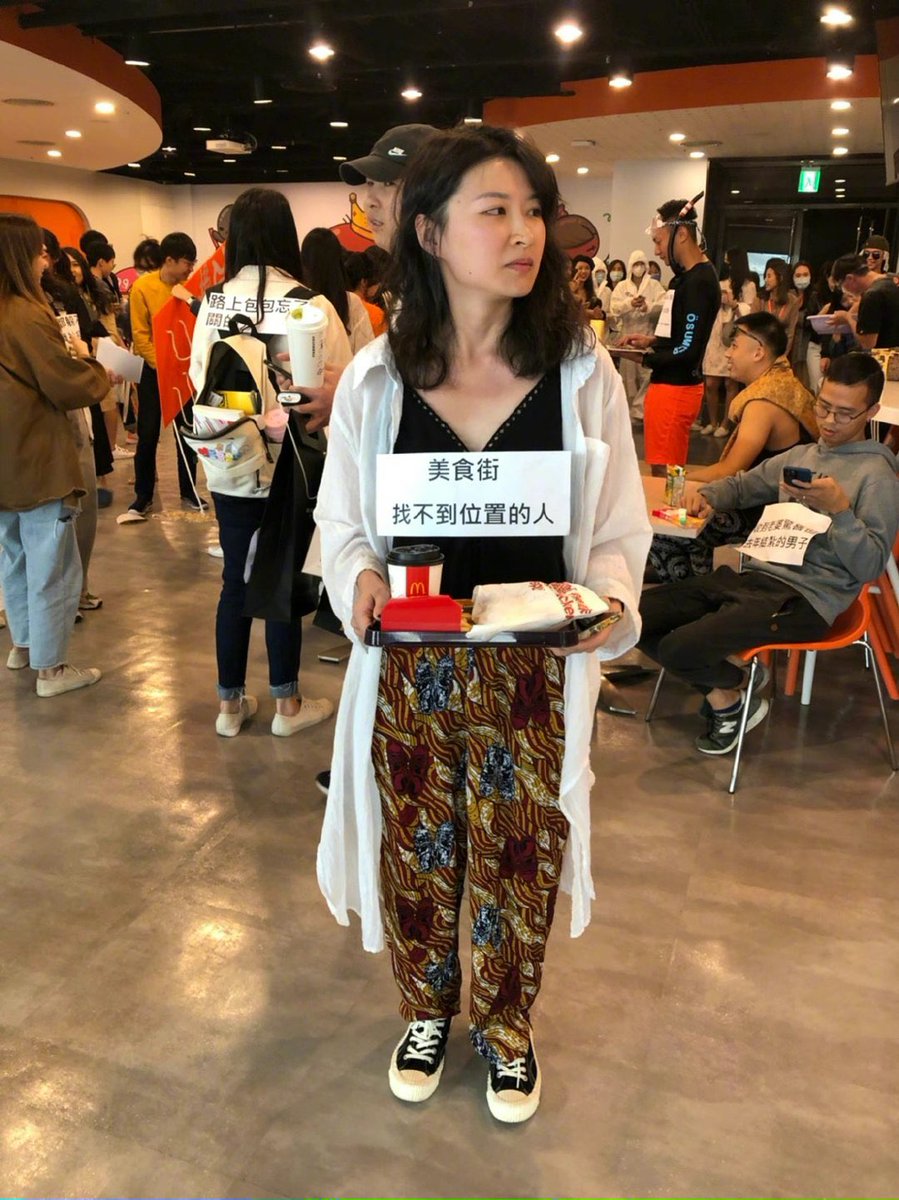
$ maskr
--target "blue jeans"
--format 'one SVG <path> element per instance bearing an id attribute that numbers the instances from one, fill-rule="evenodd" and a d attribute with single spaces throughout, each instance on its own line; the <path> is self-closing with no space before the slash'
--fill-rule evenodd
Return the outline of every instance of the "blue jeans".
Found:
<path id="1" fill-rule="evenodd" d="M 76 510 L 57 499 L 25 512 L 0 512 L 0 570 L 9 627 L 14 646 L 29 647 L 31 668 L 38 670 L 55 667 L 66 662 L 68 643 L 74 624 L 81 592 L 83 575 L 75 531 Z"/>
<path id="2" fill-rule="evenodd" d="M 266 503 L 264 499 L 233 497 L 212 492 L 218 522 L 220 542 L 223 552 L 222 588 L 216 616 L 216 648 L 218 672 L 218 695 L 220 700 L 236 700 L 244 693 L 252 619 L 244 615 L 246 589 L 244 573 L 251 540 L 261 523 Z M 274 698 L 287 698 L 298 695 L 298 680 L 302 640 L 301 621 L 283 622 L 266 620 L 265 634 L 269 665 L 270 691 Z"/>

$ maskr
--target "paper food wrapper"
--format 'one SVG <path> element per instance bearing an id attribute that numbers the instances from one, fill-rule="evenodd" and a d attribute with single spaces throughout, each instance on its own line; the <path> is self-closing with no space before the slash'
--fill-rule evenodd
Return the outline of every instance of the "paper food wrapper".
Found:
<path id="1" fill-rule="evenodd" d="M 535 581 L 521 583 L 481 585 L 473 590 L 472 627 L 466 636 L 472 641 L 485 641 L 502 632 L 549 631 L 561 629 L 575 619 L 598 617 L 608 611 L 608 604 L 588 588 L 567 582 L 547 584 Z"/>

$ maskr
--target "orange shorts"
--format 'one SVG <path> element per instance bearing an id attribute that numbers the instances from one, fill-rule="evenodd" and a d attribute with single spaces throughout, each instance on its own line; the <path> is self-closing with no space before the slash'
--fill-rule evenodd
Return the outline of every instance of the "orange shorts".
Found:
<path id="1" fill-rule="evenodd" d="M 686 465 L 689 445 L 690 428 L 700 412 L 704 389 L 703 384 L 687 385 L 674 385 L 659 383 L 650 383 L 645 396 L 644 407 L 644 454 L 646 462 L 651 465 Z"/>

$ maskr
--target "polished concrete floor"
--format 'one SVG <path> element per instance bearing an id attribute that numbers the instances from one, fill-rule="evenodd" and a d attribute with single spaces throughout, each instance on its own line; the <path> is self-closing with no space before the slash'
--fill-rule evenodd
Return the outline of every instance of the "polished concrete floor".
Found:
<path id="1" fill-rule="evenodd" d="M 597 895 L 593 923 L 581 940 L 569 940 L 562 901 L 535 1023 L 544 1075 L 543 1106 L 526 1127 L 499 1127 L 486 1112 L 484 1072 L 458 1023 L 438 1095 L 418 1108 L 393 1100 L 385 1082 L 388 1058 L 401 1029 L 387 959 L 362 953 L 357 932 L 334 924 L 316 890 L 314 861 L 323 804 L 312 779 L 329 761 L 331 724 L 287 740 L 270 736 L 262 639 L 254 637 L 250 683 L 262 700 L 260 716 L 234 741 L 215 737 L 213 618 L 220 565 L 204 551 L 213 523 L 172 510 L 141 526 L 116 527 L 113 514 L 126 504 L 128 464 L 119 464 L 116 506 L 102 515 L 92 585 L 106 602 L 75 631 L 71 659 L 105 671 L 94 689 L 51 700 L 36 699 L 31 672 L 0 672 L 0 1195 L 25 1197 L 574 1196 L 894 1196 L 899 1194 L 899 782 L 889 777 L 869 678 L 853 650 L 821 660 L 812 709 L 778 698 L 771 719 L 750 735 L 743 784 L 733 803 L 725 793 L 729 762 L 703 758 L 691 748 L 695 702 L 675 683 L 663 693 L 657 722 L 600 713 L 596 727 L 593 854 Z M 338 698 L 343 667 L 319 664 L 315 653 L 335 639 L 312 629 L 305 645 L 303 678 L 309 694 Z M 608 693 L 618 706 L 646 707 L 650 681 Z M 173 495 L 168 458 L 162 494 Z"/>

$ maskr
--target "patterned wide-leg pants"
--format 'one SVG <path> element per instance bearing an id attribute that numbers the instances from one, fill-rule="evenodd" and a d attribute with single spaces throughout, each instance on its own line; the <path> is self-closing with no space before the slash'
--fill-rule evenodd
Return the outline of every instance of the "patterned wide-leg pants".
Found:
<path id="1" fill-rule="evenodd" d="M 471 1038 L 479 1053 L 492 1060 L 511 1061 L 527 1052 L 530 1010 L 539 991 L 545 949 L 552 922 L 569 824 L 558 805 L 564 740 L 564 662 L 541 648 L 509 646 L 472 648 L 391 646 L 383 652 L 372 756 L 382 804 L 381 886 L 386 930 L 404 1020 L 447 1018 L 460 1012 L 461 973 L 458 954 L 458 923 L 467 866 L 472 927 Z"/>

